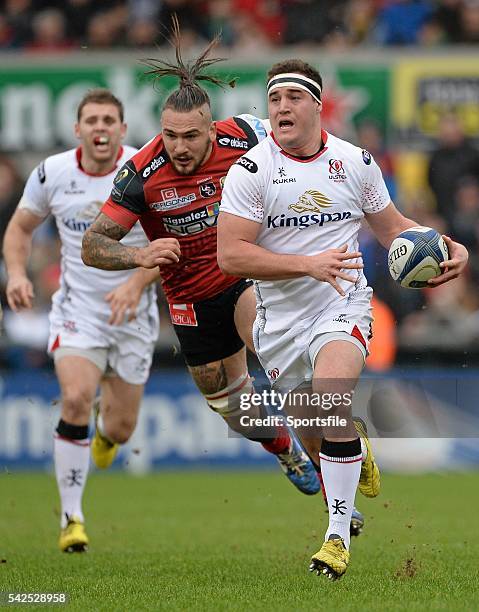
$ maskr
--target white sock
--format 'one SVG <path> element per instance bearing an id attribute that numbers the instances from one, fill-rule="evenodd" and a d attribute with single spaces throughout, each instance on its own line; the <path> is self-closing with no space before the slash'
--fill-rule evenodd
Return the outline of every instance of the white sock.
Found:
<path id="1" fill-rule="evenodd" d="M 329 523 L 325 538 L 325 542 L 331 534 L 336 534 L 343 538 L 346 548 L 349 549 L 350 541 L 350 524 L 354 503 L 355 495 L 360 475 L 362 454 L 359 439 L 351 442 L 334 442 L 323 440 L 320 455 L 320 465 L 323 482 L 328 501 L 329 515 Z"/>
<path id="2" fill-rule="evenodd" d="M 88 438 L 81 440 L 73 440 L 60 437 L 55 432 L 54 439 L 54 455 L 56 476 L 61 502 L 61 527 L 64 528 L 67 523 L 67 516 L 75 516 L 84 521 L 81 503 L 82 503 L 82 497 L 88 473 L 90 452 L 90 442 Z"/>

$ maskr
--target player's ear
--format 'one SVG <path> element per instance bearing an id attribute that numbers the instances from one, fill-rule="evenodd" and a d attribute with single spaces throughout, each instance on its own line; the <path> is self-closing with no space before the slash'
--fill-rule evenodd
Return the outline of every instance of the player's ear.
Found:
<path id="1" fill-rule="evenodd" d="M 79 139 L 81 138 L 79 125 L 80 124 L 76 123 L 74 125 L 74 132 L 77 139 Z"/>
<path id="2" fill-rule="evenodd" d="M 215 122 L 211 122 L 209 129 L 209 138 L 211 142 L 214 142 L 216 139 L 217 130 L 216 129 L 216 124 Z"/>
<path id="3" fill-rule="evenodd" d="M 321 113 L 322 109 L 322 101 L 318 101 L 320 102 L 317 102 L 318 106 L 318 112 Z"/>
<path id="4" fill-rule="evenodd" d="M 126 134 L 127 130 L 127 125 L 126 123 L 122 123 L 122 125 L 120 133 L 121 139 L 123 140 Z"/>

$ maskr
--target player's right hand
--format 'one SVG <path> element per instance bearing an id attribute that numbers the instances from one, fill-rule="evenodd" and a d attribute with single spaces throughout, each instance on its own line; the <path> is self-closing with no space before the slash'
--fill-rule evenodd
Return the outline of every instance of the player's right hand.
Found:
<path id="1" fill-rule="evenodd" d="M 29 279 L 23 275 L 19 275 L 15 276 L 9 276 L 6 288 L 6 295 L 9 306 L 14 312 L 18 312 L 22 308 L 32 308 L 34 295 L 33 286 Z"/>
<path id="2" fill-rule="evenodd" d="M 356 283 L 357 275 L 348 274 L 342 270 L 358 270 L 364 267 L 362 261 L 352 262 L 348 260 L 361 258 L 362 252 L 347 252 L 347 245 L 343 245 L 341 248 L 328 250 L 322 253 L 316 255 L 310 256 L 310 265 L 309 276 L 321 281 L 329 283 L 342 297 L 346 294 L 335 279 L 339 278 L 352 283 Z"/>
<path id="3" fill-rule="evenodd" d="M 161 238 L 153 241 L 146 247 L 138 249 L 138 255 L 137 260 L 138 266 L 150 269 L 159 266 L 168 265 L 174 263 L 178 263 L 181 254 L 180 245 L 177 239 L 173 238 Z"/>

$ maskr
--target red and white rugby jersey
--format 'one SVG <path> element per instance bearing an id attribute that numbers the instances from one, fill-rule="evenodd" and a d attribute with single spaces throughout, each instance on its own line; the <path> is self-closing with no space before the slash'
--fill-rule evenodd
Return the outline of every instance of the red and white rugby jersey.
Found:
<path id="1" fill-rule="evenodd" d="M 254 221 L 261 225 L 256 244 L 276 253 L 308 255 L 317 254 L 346 244 L 349 252 L 359 250 L 358 233 L 364 213 L 374 213 L 383 210 L 391 200 L 378 166 L 368 152 L 323 131 L 323 148 L 316 155 L 306 158 L 295 157 L 283 151 L 271 135 L 238 160 L 228 172 L 220 210 Z M 299 321 L 320 313 L 342 298 L 329 283 L 317 281 L 311 277 L 301 277 L 279 281 L 256 281 L 257 295 L 266 311 L 266 332 L 272 332 L 292 326 Z M 358 276 L 356 284 L 337 279 L 350 301 L 354 299 L 353 292 L 366 286 L 367 281 L 362 271 L 349 271 Z"/>
<path id="2" fill-rule="evenodd" d="M 117 162 L 110 172 L 104 175 L 93 175 L 84 171 L 81 164 L 81 148 L 73 149 L 47 158 L 29 175 L 19 207 L 30 211 L 40 217 L 54 216 L 61 241 L 61 279 L 60 292 L 66 297 L 80 296 L 85 308 L 108 317 L 110 312 L 110 306 L 104 299 L 106 294 L 127 280 L 135 270 L 107 271 L 85 266 L 81 258 L 81 248 L 83 236 L 87 228 L 92 224 L 111 188 L 111 183 L 118 170 L 138 150 L 125 145 L 120 150 Z M 140 225 L 138 224 L 121 242 L 130 246 L 146 246 L 148 241 Z M 140 309 L 153 299 L 153 287 L 148 298 L 144 293 Z"/>
<path id="3" fill-rule="evenodd" d="M 159 238 L 174 237 L 180 241 L 181 255 L 179 263 L 161 267 L 162 284 L 169 303 L 187 303 L 196 302 L 216 295 L 236 282 L 236 277 L 223 275 L 217 264 L 217 221 L 224 180 L 229 167 L 245 152 L 266 137 L 266 130 L 262 121 L 250 115 L 241 115 L 216 122 L 217 134 L 210 157 L 194 174 L 189 176 L 179 175 L 170 162 L 160 134 L 144 146 L 117 174 L 110 197 L 102 208 L 102 212 L 124 227 L 131 228 L 138 219 L 151 241 Z"/>

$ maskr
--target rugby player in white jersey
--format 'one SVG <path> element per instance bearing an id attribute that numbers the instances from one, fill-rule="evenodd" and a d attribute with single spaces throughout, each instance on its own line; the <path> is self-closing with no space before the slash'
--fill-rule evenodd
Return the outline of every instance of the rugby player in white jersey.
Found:
<path id="1" fill-rule="evenodd" d="M 85 267 L 80 256 L 83 234 L 96 217 L 111 188 L 111 183 L 120 168 L 137 150 L 121 144 L 126 132 L 122 103 L 108 90 L 99 89 L 88 92 L 79 105 L 75 133 L 80 142 L 79 147 L 47 158 L 29 176 L 23 195 L 6 231 L 3 250 L 8 277 L 6 293 L 10 309 L 32 308 L 33 287 L 27 276 L 27 265 L 34 230 L 50 214 L 54 215 L 62 244 L 60 289 L 53 296 L 48 350 L 53 357 L 62 398 L 61 415 L 54 437 L 54 454 L 56 475 L 61 501 L 61 531 L 59 546 L 64 552 L 85 551 L 88 545 L 82 509 L 82 497 L 88 473 L 90 446 L 88 424 L 98 385 L 102 391 L 97 406 L 97 428 L 92 443 L 92 456 L 98 467 L 108 467 L 113 460 L 119 444 L 125 443 L 133 433 L 159 330 L 156 290 L 152 282 L 158 278 L 157 270 L 138 270 L 106 271 Z M 149 242 L 138 224 L 122 241 L 131 246 L 144 247 Z M 178 248 L 176 239 L 165 239 L 165 243 L 173 253 Z"/>
<path id="2" fill-rule="evenodd" d="M 319 446 L 320 430 L 307 432 L 312 441 L 317 440 L 321 471 L 329 507 L 329 523 L 323 546 L 312 558 L 310 569 L 334 579 L 344 575 L 349 563 L 349 527 L 357 485 L 366 495 L 375 496 L 379 491 L 379 473 L 366 437 L 364 450 L 351 418 L 351 395 L 364 364 L 370 334 L 372 289 L 367 285 L 358 244 L 358 232 L 362 218 L 366 219 L 380 242 L 387 248 L 398 233 L 418 224 L 403 216 L 391 201 L 380 171 L 370 154 L 321 129 L 321 76 L 313 67 L 299 60 L 288 60 L 274 65 L 268 74 L 268 104 L 272 133 L 233 165 L 227 174 L 218 223 L 218 262 L 224 273 L 256 279 L 257 313 L 254 330 L 256 351 L 273 387 L 285 391 L 298 387 L 305 381 L 312 381 L 312 389 L 318 399 L 326 393 L 339 392 L 342 399 L 337 405 L 335 414 L 346 419 L 346 427 L 322 427 L 323 439 Z M 444 273 L 430 282 L 432 287 L 456 277 L 465 267 L 469 255 L 463 246 L 445 236 L 451 259 L 443 264 Z M 319 410 L 315 414 L 325 417 L 328 412 Z M 295 413 L 299 408 L 293 404 L 290 409 Z"/>

